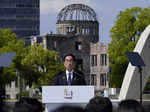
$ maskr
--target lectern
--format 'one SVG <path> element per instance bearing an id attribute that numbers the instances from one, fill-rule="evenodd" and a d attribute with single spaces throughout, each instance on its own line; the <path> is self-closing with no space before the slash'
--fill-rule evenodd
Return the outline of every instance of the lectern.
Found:
<path id="1" fill-rule="evenodd" d="M 49 112 L 62 105 L 72 105 L 84 107 L 88 103 L 90 99 L 94 97 L 94 86 L 43 86 L 42 89 L 42 104 L 43 102 L 46 106 L 46 110 L 44 111 Z"/>

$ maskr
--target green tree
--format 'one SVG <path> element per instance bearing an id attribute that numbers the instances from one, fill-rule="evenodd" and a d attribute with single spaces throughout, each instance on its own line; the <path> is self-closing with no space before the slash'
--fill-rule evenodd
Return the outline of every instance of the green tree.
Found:
<path id="1" fill-rule="evenodd" d="M 60 61 L 60 58 L 57 52 L 54 51 L 44 50 L 42 46 L 41 45 L 37 45 L 26 47 L 25 42 L 25 41 L 21 39 L 17 40 L 17 36 L 8 29 L 4 29 L 6 30 L 0 30 L 0 55 L 5 52 L 15 52 L 16 54 L 12 63 L 9 67 L 4 67 L 3 72 L 3 74 L 0 80 L 2 83 L 4 85 L 11 82 L 12 81 L 16 80 L 17 82 L 17 72 L 18 70 L 21 77 L 21 78 L 25 79 L 27 85 L 33 86 L 32 85 L 32 84 L 39 85 L 37 86 L 43 85 L 47 85 L 52 84 L 53 75 L 60 70 L 64 68 Z"/>
<path id="2" fill-rule="evenodd" d="M 8 29 L 4 29 L 6 30 L 0 30 L 0 54 L 4 53 L 5 52 L 16 52 L 16 55 L 13 60 L 11 65 L 8 67 L 4 67 L 3 72 L 3 74 L 0 80 L 1 80 L 4 85 L 7 83 L 9 83 L 12 81 L 17 80 L 18 75 L 16 71 L 19 71 L 19 73 L 21 76 L 22 79 L 23 77 L 30 86 L 33 84 L 43 85 L 52 84 L 53 75 L 60 70 L 64 68 L 60 62 L 60 58 L 57 52 L 54 51 L 44 50 L 42 46 L 41 45 L 37 45 L 26 47 L 25 42 L 25 41 L 21 39 L 17 40 L 17 36 Z"/>
<path id="3" fill-rule="evenodd" d="M 26 52 L 25 41 L 23 40 L 17 40 L 17 38 L 16 34 L 12 33 L 11 30 L 7 29 L 3 29 L 3 31 L 1 28 L 0 33 L 0 54 L 4 53 L 5 52 L 16 52 L 16 56 L 15 56 L 13 61 L 11 65 L 8 67 L 4 67 L 3 72 L 2 79 L 1 79 L 3 84 L 5 85 L 6 83 L 10 83 L 11 81 L 16 80 L 17 76 L 16 75 L 16 69 L 20 70 L 22 68 L 21 63 L 21 61 L 24 57 Z"/>
<path id="4" fill-rule="evenodd" d="M 23 60 L 22 63 L 24 66 L 24 77 L 27 81 L 30 86 L 33 84 L 40 85 L 48 85 L 52 84 L 52 80 L 55 73 L 64 68 L 60 61 L 60 58 L 57 52 L 56 51 L 52 51 L 43 49 L 42 45 L 34 45 L 30 47 L 28 53 Z"/>
<path id="5" fill-rule="evenodd" d="M 3 47 L 8 45 L 8 42 L 12 41 L 16 41 L 17 37 L 14 33 L 12 33 L 10 29 L 0 29 L 0 53 L 2 53 L 1 48 L 3 48 Z"/>
<path id="6" fill-rule="evenodd" d="M 4 47 L 7 46 L 10 41 L 15 41 L 16 39 L 16 35 L 11 32 L 11 31 L 7 29 L 8 30 L 4 30 L 0 29 L 0 55 L 2 55 L 2 53 L 6 52 L 4 51 Z M 8 76 L 6 77 L 3 75 L 1 75 L 0 81 L 3 85 L 7 82 L 8 83 L 12 77 L 12 75 L 8 74 Z M 4 67 L 3 71 L 6 71 Z"/>
<path id="7" fill-rule="evenodd" d="M 116 19 L 115 23 L 110 32 L 111 33 L 111 37 L 112 39 L 109 45 L 109 49 L 108 49 L 110 61 L 111 73 L 110 82 L 110 86 L 121 87 L 125 72 L 127 68 L 128 62 L 128 60 L 125 54 L 128 51 L 133 51 L 134 48 L 141 34 L 147 25 L 150 24 L 150 8 L 145 8 L 133 7 L 135 8 L 127 9 L 124 11 L 119 13 L 118 17 L 117 15 L 117 21 Z"/>

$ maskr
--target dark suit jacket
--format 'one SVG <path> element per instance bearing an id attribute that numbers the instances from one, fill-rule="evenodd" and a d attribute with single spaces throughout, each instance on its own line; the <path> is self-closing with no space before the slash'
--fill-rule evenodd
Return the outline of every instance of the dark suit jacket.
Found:
<path id="1" fill-rule="evenodd" d="M 84 74 L 82 72 L 75 70 L 74 69 L 72 81 L 71 85 L 86 85 L 85 79 L 84 78 Z M 54 85 L 68 85 L 67 82 L 66 71 L 64 71 L 66 70 L 62 71 L 56 74 L 54 78 Z"/>

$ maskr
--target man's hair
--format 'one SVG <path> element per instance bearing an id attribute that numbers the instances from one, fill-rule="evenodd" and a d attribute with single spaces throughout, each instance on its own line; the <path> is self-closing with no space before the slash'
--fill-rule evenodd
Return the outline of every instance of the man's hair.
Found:
<path id="1" fill-rule="evenodd" d="M 65 105 L 61 106 L 51 111 L 54 112 L 85 112 L 85 111 L 82 107 L 76 106 Z"/>
<path id="2" fill-rule="evenodd" d="M 137 101 L 133 99 L 125 99 L 127 100 L 122 100 L 119 104 L 117 110 L 117 112 L 145 112 L 145 110 L 142 104 L 141 104 Z"/>
<path id="3" fill-rule="evenodd" d="M 109 98 L 97 96 L 93 98 L 92 98 L 86 106 L 85 110 L 87 111 L 85 112 L 112 112 L 113 109 L 112 104 L 112 103 Z"/>
<path id="4" fill-rule="evenodd" d="M 67 54 L 64 56 L 64 60 L 65 62 L 65 58 L 68 56 L 71 56 L 73 59 L 73 61 L 77 61 L 76 60 L 75 56 L 71 53 Z"/>

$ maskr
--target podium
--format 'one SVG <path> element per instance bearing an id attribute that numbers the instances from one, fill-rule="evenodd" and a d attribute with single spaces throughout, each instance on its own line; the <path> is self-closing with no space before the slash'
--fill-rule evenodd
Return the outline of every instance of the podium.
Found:
<path id="1" fill-rule="evenodd" d="M 69 105 L 85 107 L 87 103 L 88 103 L 90 99 L 94 97 L 94 86 L 42 86 L 42 103 L 45 104 L 46 107 L 45 112 L 50 112 L 58 107 L 62 105 Z"/>

